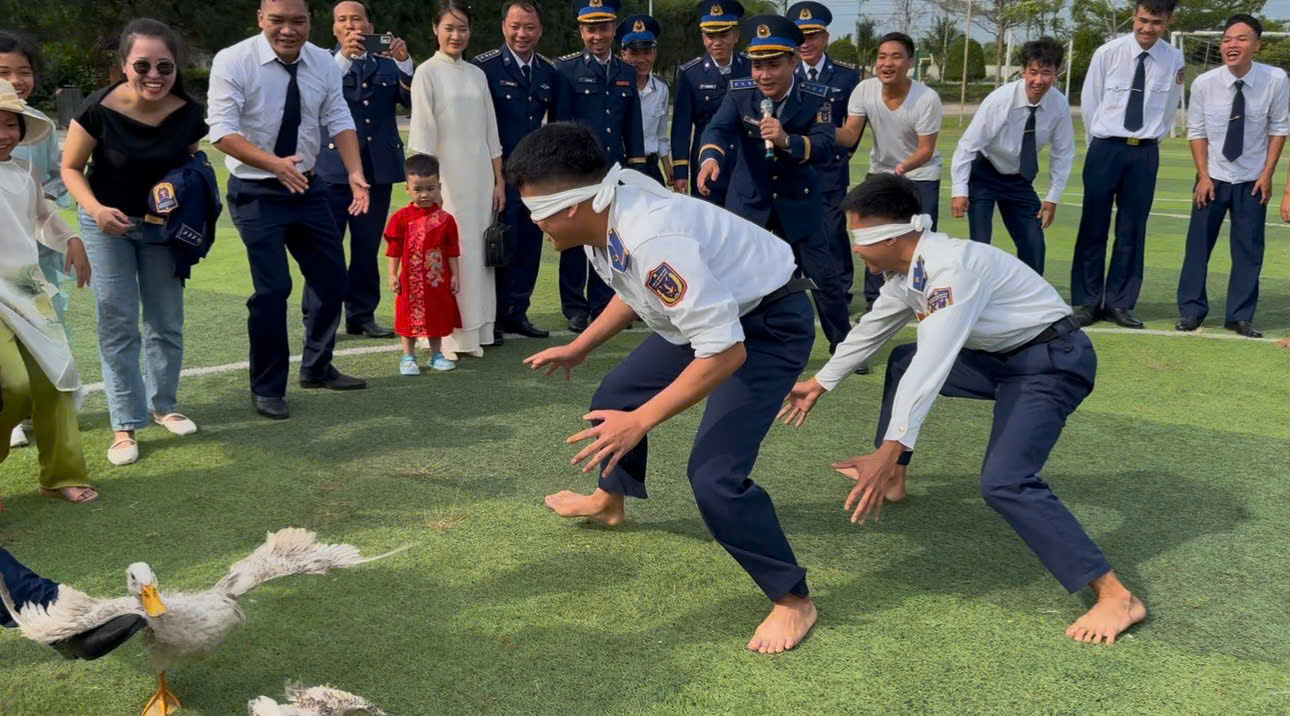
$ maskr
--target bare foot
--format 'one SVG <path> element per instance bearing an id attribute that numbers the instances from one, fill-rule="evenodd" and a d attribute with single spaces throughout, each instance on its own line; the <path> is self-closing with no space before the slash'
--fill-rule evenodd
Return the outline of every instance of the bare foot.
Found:
<path id="1" fill-rule="evenodd" d="M 897 465 L 894 474 L 894 478 L 887 488 L 884 499 L 889 502 L 901 502 L 907 498 L 906 485 L 907 465 Z M 859 477 L 858 471 L 854 467 L 835 470 L 853 481 L 858 481 Z"/>
<path id="2" fill-rule="evenodd" d="M 582 495 L 569 491 L 563 491 L 545 498 L 545 505 L 561 517 L 570 518 L 584 517 L 589 521 L 613 527 L 621 523 L 625 517 L 625 495 L 608 493 L 598 487 L 591 495 Z"/>
<path id="3" fill-rule="evenodd" d="M 1117 636 L 1131 626 L 1145 619 L 1147 612 L 1144 604 L 1121 584 L 1113 571 L 1108 573 L 1090 583 L 1097 597 L 1095 605 L 1068 628 L 1066 634 L 1074 640 L 1087 643 L 1114 643 Z"/>
<path id="4" fill-rule="evenodd" d="M 792 649 L 802 641 L 813 626 L 817 618 L 817 611 L 811 599 L 789 594 L 776 601 L 770 613 L 758 627 L 747 646 L 748 650 L 764 654 L 771 653 L 780 653 Z"/>

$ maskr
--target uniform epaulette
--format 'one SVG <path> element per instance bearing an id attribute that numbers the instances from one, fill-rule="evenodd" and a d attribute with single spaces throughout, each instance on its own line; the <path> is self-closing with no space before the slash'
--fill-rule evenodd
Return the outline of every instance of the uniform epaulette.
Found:
<path id="1" fill-rule="evenodd" d="M 679 66 L 681 70 L 688 70 L 693 67 L 699 64 L 704 59 L 701 57 L 697 57 Z"/>
<path id="2" fill-rule="evenodd" d="M 582 52 L 574 52 L 558 58 L 558 61 L 563 62 L 569 61 L 578 58 L 582 55 Z"/>
<path id="3" fill-rule="evenodd" d="M 756 81 L 750 78 L 742 78 L 729 81 L 729 90 L 743 90 L 752 89 L 757 86 Z"/>
<path id="4" fill-rule="evenodd" d="M 537 58 L 549 66 L 554 68 L 554 62 L 548 58 L 547 58 L 539 53 L 533 53 Z"/>
<path id="5" fill-rule="evenodd" d="M 856 70 L 858 68 L 855 64 L 847 62 L 835 60 L 831 60 L 833 64 L 852 70 Z"/>
<path id="6" fill-rule="evenodd" d="M 802 81 L 801 85 L 803 90 L 808 93 L 814 95 L 827 98 L 831 89 L 828 85 L 807 81 Z"/>
<path id="7" fill-rule="evenodd" d="M 482 63 L 493 59 L 500 56 L 500 49 L 493 49 L 475 56 L 472 61 L 476 63 Z"/>

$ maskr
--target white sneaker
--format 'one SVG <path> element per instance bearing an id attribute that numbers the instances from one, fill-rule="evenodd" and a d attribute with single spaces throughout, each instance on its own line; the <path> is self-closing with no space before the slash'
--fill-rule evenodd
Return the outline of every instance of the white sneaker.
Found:
<path id="1" fill-rule="evenodd" d="M 417 364 L 414 356 L 408 355 L 403 355 L 400 361 L 399 369 L 401 376 L 418 376 L 422 374 Z"/>
<path id="2" fill-rule="evenodd" d="M 10 448 L 15 448 L 24 447 L 29 445 L 29 441 L 22 425 L 18 425 L 13 428 L 11 435 L 10 444 Z"/>
<path id="3" fill-rule="evenodd" d="M 138 444 L 136 440 L 129 438 L 124 438 L 114 443 L 107 451 L 107 456 L 110 463 L 117 466 L 123 466 L 133 464 L 138 461 L 139 455 Z"/>
<path id="4" fill-rule="evenodd" d="M 179 413 L 175 412 L 164 415 L 153 414 L 153 421 L 175 435 L 182 436 L 190 435 L 198 431 L 196 424 L 190 419 Z"/>

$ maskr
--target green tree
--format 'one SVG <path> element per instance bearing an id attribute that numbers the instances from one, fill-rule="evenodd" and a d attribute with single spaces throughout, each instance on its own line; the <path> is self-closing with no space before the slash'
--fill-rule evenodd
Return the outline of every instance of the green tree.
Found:
<path id="1" fill-rule="evenodd" d="M 858 64 L 858 52 L 849 34 L 835 40 L 828 45 L 827 50 L 828 57 L 852 64 Z"/>
<path id="2" fill-rule="evenodd" d="M 949 47 L 949 54 L 946 64 L 944 80 L 949 81 L 961 81 L 963 77 L 964 45 L 966 38 L 960 37 Z M 975 40 L 967 40 L 968 48 L 967 81 L 977 81 L 985 78 L 985 66 L 983 49 L 980 43 Z"/>
<path id="3" fill-rule="evenodd" d="M 957 40 L 963 36 L 958 21 L 950 15 L 942 13 L 933 22 L 927 33 L 919 41 L 920 47 L 927 48 L 937 69 L 939 77 L 944 79 L 950 46 Z"/>
<path id="4" fill-rule="evenodd" d="M 872 64 L 876 55 L 878 35 L 876 21 L 862 15 L 857 19 L 855 32 L 852 41 L 856 48 L 859 66 L 864 67 Z"/>

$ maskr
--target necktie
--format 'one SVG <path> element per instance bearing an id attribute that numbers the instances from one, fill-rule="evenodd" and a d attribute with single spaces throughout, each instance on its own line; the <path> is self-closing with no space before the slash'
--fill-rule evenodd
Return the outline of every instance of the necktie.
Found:
<path id="1" fill-rule="evenodd" d="M 526 85 L 530 84 L 531 80 L 531 70 L 529 65 L 523 65 L 521 68 L 523 79 Z"/>
<path id="2" fill-rule="evenodd" d="M 290 76 L 287 88 L 280 128 L 274 147 L 274 154 L 279 157 L 288 157 L 294 155 L 297 149 L 298 133 L 301 122 L 301 99 L 297 76 L 299 63 L 288 64 L 278 60 L 279 64 L 283 66 Z"/>
<path id="3" fill-rule="evenodd" d="M 817 81 L 818 77 L 818 71 L 816 68 L 812 68 L 809 70 L 810 80 L 813 81 Z"/>
<path id="4" fill-rule="evenodd" d="M 1223 156 L 1229 161 L 1236 161 L 1243 153 L 1245 100 L 1243 93 L 1243 80 L 1237 79 L 1235 83 L 1235 92 L 1229 117 L 1229 121 L 1222 151 Z"/>
<path id="5" fill-rule="evenodd" d="M 1020 154 L 1019 169 L 1019 174 L 1028 181 L 1033 181 L 1037 174 L 1038 170 L 1036 139 L 1036 114 L 1037 106 L 1030 106 L 1029 115 L 1025 124 Z"/>
<path id="6" fill-rule="evenodd" d="M 1145 61 L 1150 53 L 1143 51 L 1138 55 L 1136 68 L 1124 120 L 1124 127 L 1131 132 L 1139 131 L 1143 125 L 1143 110 L 1145 90 Z"/>

